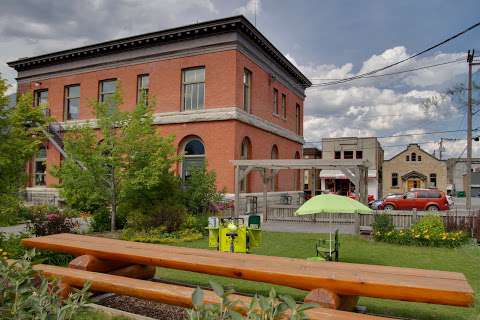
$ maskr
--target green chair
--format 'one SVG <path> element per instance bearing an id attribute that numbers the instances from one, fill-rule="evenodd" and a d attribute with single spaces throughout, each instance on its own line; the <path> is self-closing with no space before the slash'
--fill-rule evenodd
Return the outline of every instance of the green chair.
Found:
<path id="1" fill-rule="evenodd" d="M 251 228 L 256 228 L 260 229 L 261 225 L 261 219 L 260 215 L 249 215 L 248 218 L 248 227 Z"/>
<path id="2" fill-rule="evenodd" d="M 318 240 L 315 245 L 316 256 L 324 258 L 325 260 L 332 261 L 334 260 L 338 262 L 339 258 L 339 245 L 340 247 L 339 238 L 339 233 L 338 228 L 335 232 L 334 238 L 334 242 L 332 246 L 330 246 L 330 240 L 322 239 Z"/>

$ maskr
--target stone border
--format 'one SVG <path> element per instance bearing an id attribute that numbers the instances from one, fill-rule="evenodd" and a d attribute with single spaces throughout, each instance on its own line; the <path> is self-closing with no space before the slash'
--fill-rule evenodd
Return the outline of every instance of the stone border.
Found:
<path id="1" fill-rule="evenodd" d="M 144 316 L 112 308 L 92 303 L 91 303 L 86 306 L 90 309 L 94 309 L 92 310 L 97 311 L 105 313 L 113 317 L 116 316 L 121 316 L 134 320 L 156 320 L 153 318 Z"/>

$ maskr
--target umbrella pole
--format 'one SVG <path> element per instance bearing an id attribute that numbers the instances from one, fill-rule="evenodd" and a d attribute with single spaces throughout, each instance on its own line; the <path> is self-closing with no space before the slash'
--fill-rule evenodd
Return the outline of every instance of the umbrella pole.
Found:
<path id="1" fill-rule="evenodd" d="M 332 212 L 330 212 L 330 220 L 329 241 L 329 252 L 331 256 L 332 248 L 332 219 L 333 221 L 332 216 Z"/>

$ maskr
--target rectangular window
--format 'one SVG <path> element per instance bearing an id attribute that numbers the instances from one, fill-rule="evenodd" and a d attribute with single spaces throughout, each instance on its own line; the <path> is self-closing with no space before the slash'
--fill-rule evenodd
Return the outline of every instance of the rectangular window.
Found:
<path id="1" fill-rule="evenodd" d="M 296 122 L 296 132 L 299 136 L 301 133 L 301 118 L 300 111 L 301 113 L 300 107 L 297 103 L 296 105 L 296 110 L 295 114 Z"/>
<path id="2" fill-rule="evenodd" d="M 139 75 L 137 78 L 137 104 L 143 101 L 144 105 L 148 105 L 149 84 L 149 75 L 147 74 L 142 74 L 144 75 Z"/>
<path id="3" fill-rule="evenodd" d="M 65 98 L 64 113 L 65 111 L 64 118 L 66 120 L 74 120 L 79 118 L 80 98 L 80 85 L 73 85 L 69 86 L 65 86 Z"/>
<path id="4" fill-rule="evenodd" d="M 334 158 L 337 159 L 341 159 L 341 151 L 335 151 Z"/>
<path id="5" fill-rule="evenodd" d="M 282 102 L 281 100 L 282 114 L 282 115 L 285 120 L 287 116 L 286 105 L 286 98 L 287 98 L 285 94 L 282 94 Z"/>
<path id="6" fill-rule="evenodd" d="M 278 115 L 279 111 L 278 102 L 278 90 L 274 88 L 273 91 L 273 113 L 276 115 Z"/>
<path id="7" fill-rule="evenodd" d="M 48 104 L 48 90 L 46 89 L 42 89 L 40 90 L 36 90 L 35 92 L 34 103 L 35 107 L 37 107 L 41 105 L 45 105 Z"/>
<path id="8" fill-rule="evenodd" d="M 99 100 L 100 102 L 104 102 L 108 104 L 108 111 L 111 112 L 116 108 L 114 99 L 114 95 L 116 91 L 116 87 L 117 81 L 116 79 L 110 79 L 108 80 L 104 80 L 100 81 L 99 90 Z"/>
<path id="9" fill-rule="evenodd" d="M 248 69 L 244 69 L 243 80 L 243 107 L 244 111 L 249 112 L 250 112 L 251 102 L 251 73 Z"/>
<path id="10" fill-rule="evenodd" d="M 392 187 L 398 187 L 398 173 L 392 173 L 392 178 L 391 183 Z"/>
<path id="11" fill-rule="evenodd" d="M 34 166 L 34 185 L 37 186 L 42 186 L 46 185 L 46 180 L 45 180 L 47 168 L 46 167 L 47 155 L 47 151 L 46 149 L 42 144 L 35 157 Z"/>
<path id="12" fill-rule="evenodd" d="M 437 187 L 437 174 L 433 173 L 431 173 L 430 176 L 430 187 Z"/>
<path id="13" fill-rule="evenodd" d="M 363 159 L 363 151 L 359 150 L 357 150 L 356 153 L 356 159 Z"/>
<path id="14" fill-rule="evenodd" d="M 353 151 L 344 151 L 344 159 L 353 159 Z"/>
<path id="15" fill-rule="evenodd" d="M 182 71 L 182 91 L 183 97 L 182 110 L 184 111 L 204 109 L 205 74 L 205 68 L 201 67 L 202 68 L 187 69 Z"/>

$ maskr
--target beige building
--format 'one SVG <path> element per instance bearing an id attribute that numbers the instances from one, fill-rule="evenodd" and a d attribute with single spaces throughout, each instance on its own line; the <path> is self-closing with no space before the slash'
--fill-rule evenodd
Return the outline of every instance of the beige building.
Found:
<path id="1" fill-rule="evenodd" d="M 424 150 L 417 144 L 409 144 L 407 149 L 399 153 L 389 160 L 383 161 L 383 172 L 384 176 L 383 187 L 383 194 L 405 192 L 413 188 L 437 188 L 445 192 L 447 187 L 447 166 L 446 162 L 438 159 Z"/>
<path id="2" fill-rule="evenodd" d="M 340 138 L 324 138 L 322 141 L 322 159 L 337 161 L 340 165 L 345 160 L 365 160 L 369 162 L 368 175 L 368 195 L 378 198 L 382 198 L 382 165 L 384 156 L 384 152 L 377 138 L 373 137 L 344 137 Z M 358 192 L 357 188 L 353 184 L 340 170 L 321 170 L 319 175 L 320 181 L 320 190 L 345 195 Z"/>
<path id="3" fill-rule="evenodd" d="M 320 169 L 312 169 L 310 170 L 304 170 L 304 191 L 307 195 L 311 196 L 312 195 L 316 195 L 321 193 L 321 186 L 319 176 Z M 303 159 L 322 159 L 322 151 L 314 147 L 303 148 Z M 315 188 L 315 192 L 313 191 Z"/>

